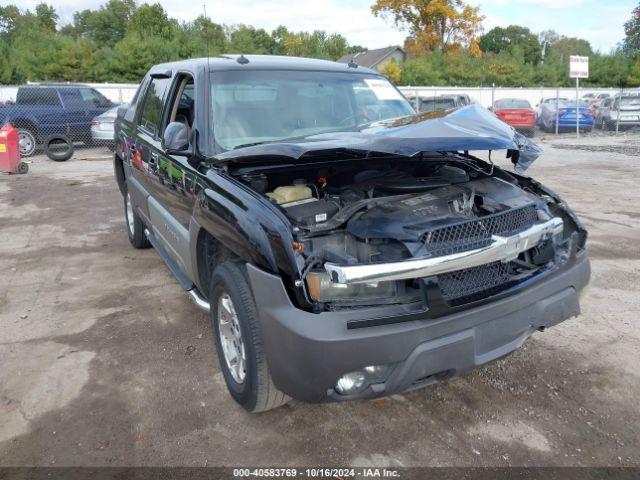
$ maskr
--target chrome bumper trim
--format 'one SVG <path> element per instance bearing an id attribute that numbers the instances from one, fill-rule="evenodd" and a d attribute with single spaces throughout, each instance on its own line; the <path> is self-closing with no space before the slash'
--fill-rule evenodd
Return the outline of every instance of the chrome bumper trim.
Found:
<path id="1" fill-rule="evenodd" d="M 515 259 L 521 253 L 536 246 L 546 238 L 559 234 L 563 231 L 563 221 L 558 216 L 542 223 L 536 224 L 525 230 L 509 237 L 494 235 L 491 244 L 485 247 L 458 253 L 436 257 L 405 260 L 400 262 L 377 264 L 343 266 L 325 262 L 325 268 L 334 283 L 348 284 L 420 278 L 458 270 L 466 269 L 498 261 L 506 262 Z"/>

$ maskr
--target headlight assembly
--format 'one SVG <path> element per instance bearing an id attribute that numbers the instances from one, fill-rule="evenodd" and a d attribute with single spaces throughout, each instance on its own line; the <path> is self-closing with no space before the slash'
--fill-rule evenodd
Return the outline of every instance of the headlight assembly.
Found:
<path id="1" fill-rule="evenodd" d="M 328 273 L 324 272 L 310 272 L 306 277 L 306 281 L 310 297 L 315 301 L 324 302 L 358 301 L 390 298 L 396 296 L 396 281 L 375 282 L 352 284 L 342 284 L 332 282 Z"/>

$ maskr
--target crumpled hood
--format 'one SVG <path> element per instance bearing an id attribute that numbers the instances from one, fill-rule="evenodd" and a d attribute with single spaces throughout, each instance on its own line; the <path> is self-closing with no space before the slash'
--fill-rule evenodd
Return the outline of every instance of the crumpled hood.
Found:
<path id="1" fill-rule="evenodd" d="M 227 151 L 215 156 L 215 160 L 230 161 L 263 157 L 285 157 L 295 160 L 303 159 L 306 154 L 343 150 L 380 153 L 405 156 L 413 156 L 422 152 L 508 150 L 512 160 L 517 160 L 516 171 L 524 172 L 542 152 L 537 145 L 505 123 L 498 119 L 495 115 L 479 105 L 473 104 L 456 110 L 431 112 L 379 123 L 356 132 L 335 132 L 315 135 L 287 142 L 274 142 Z"/>

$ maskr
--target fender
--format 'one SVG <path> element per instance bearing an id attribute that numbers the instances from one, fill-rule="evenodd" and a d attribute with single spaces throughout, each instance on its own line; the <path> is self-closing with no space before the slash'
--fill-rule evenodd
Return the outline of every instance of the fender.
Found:
<path id="1" fill-rule="evenodd" d="M 20 128 L 20 126 L 31 125 L 35 131 L 32 132 L 37 136 L 40 134 L 40 127 L 38 119 L 34 116 L 21 114 L 17 115 L 10 113 L 5 115 L 2 124 L 6 123 L 10 123 L 16 128 Z"/>
<path id="2" fill-rule="evenodd" d="M 274 215 L 273 208 L 232 180 L 211 170 L 207 174 L 208 186 L 200 192 L 196 201 L 193 216 L 194 220 L 220 243 L 244 260 L 258 267 L 273 273 L 283 272 L 292 278 L 297 277 L 297 269 L 292 247 L 293 239 L 290 225 L 282 215 Z"/>

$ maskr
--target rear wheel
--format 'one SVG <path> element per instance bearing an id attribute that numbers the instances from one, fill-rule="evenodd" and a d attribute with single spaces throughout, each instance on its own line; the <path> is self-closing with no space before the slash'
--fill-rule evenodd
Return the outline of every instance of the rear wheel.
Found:
<path id="1" fill-rule="evenodd" d="M 36 149 L 37 143 L 35 134 L 30 130 L 26 128 L 18 128 L 19 149 L 22 157 L 28 157 L 34 154 Z"/>
<path id="2" fill-rule="evenodd" d="M 124 196 L 124 207 L 127 230 L 129 240 L 133 247 L 140 249 L 149 248 L 150 245 L 149 241 L 144 232 L 145 228 L 144 224 L 137 213 L 135 211 L 131 199 L 130 193 L 127 190 Z"/>
<path id="3" fill-rule="evenodd" d="M 236 402 L 250 412 L 256 413 L 274 409 L 288 402 L 289 398 L 274 386 L 266 360 L 263 345 L 262 330 L 253 296 L 247 279 L 244 265 L 235 261 L 227 261 L 218 266 L 212 275 L 209 299 L 211 308 L 210 314 L 219 363 L 229 392 Z"/>

